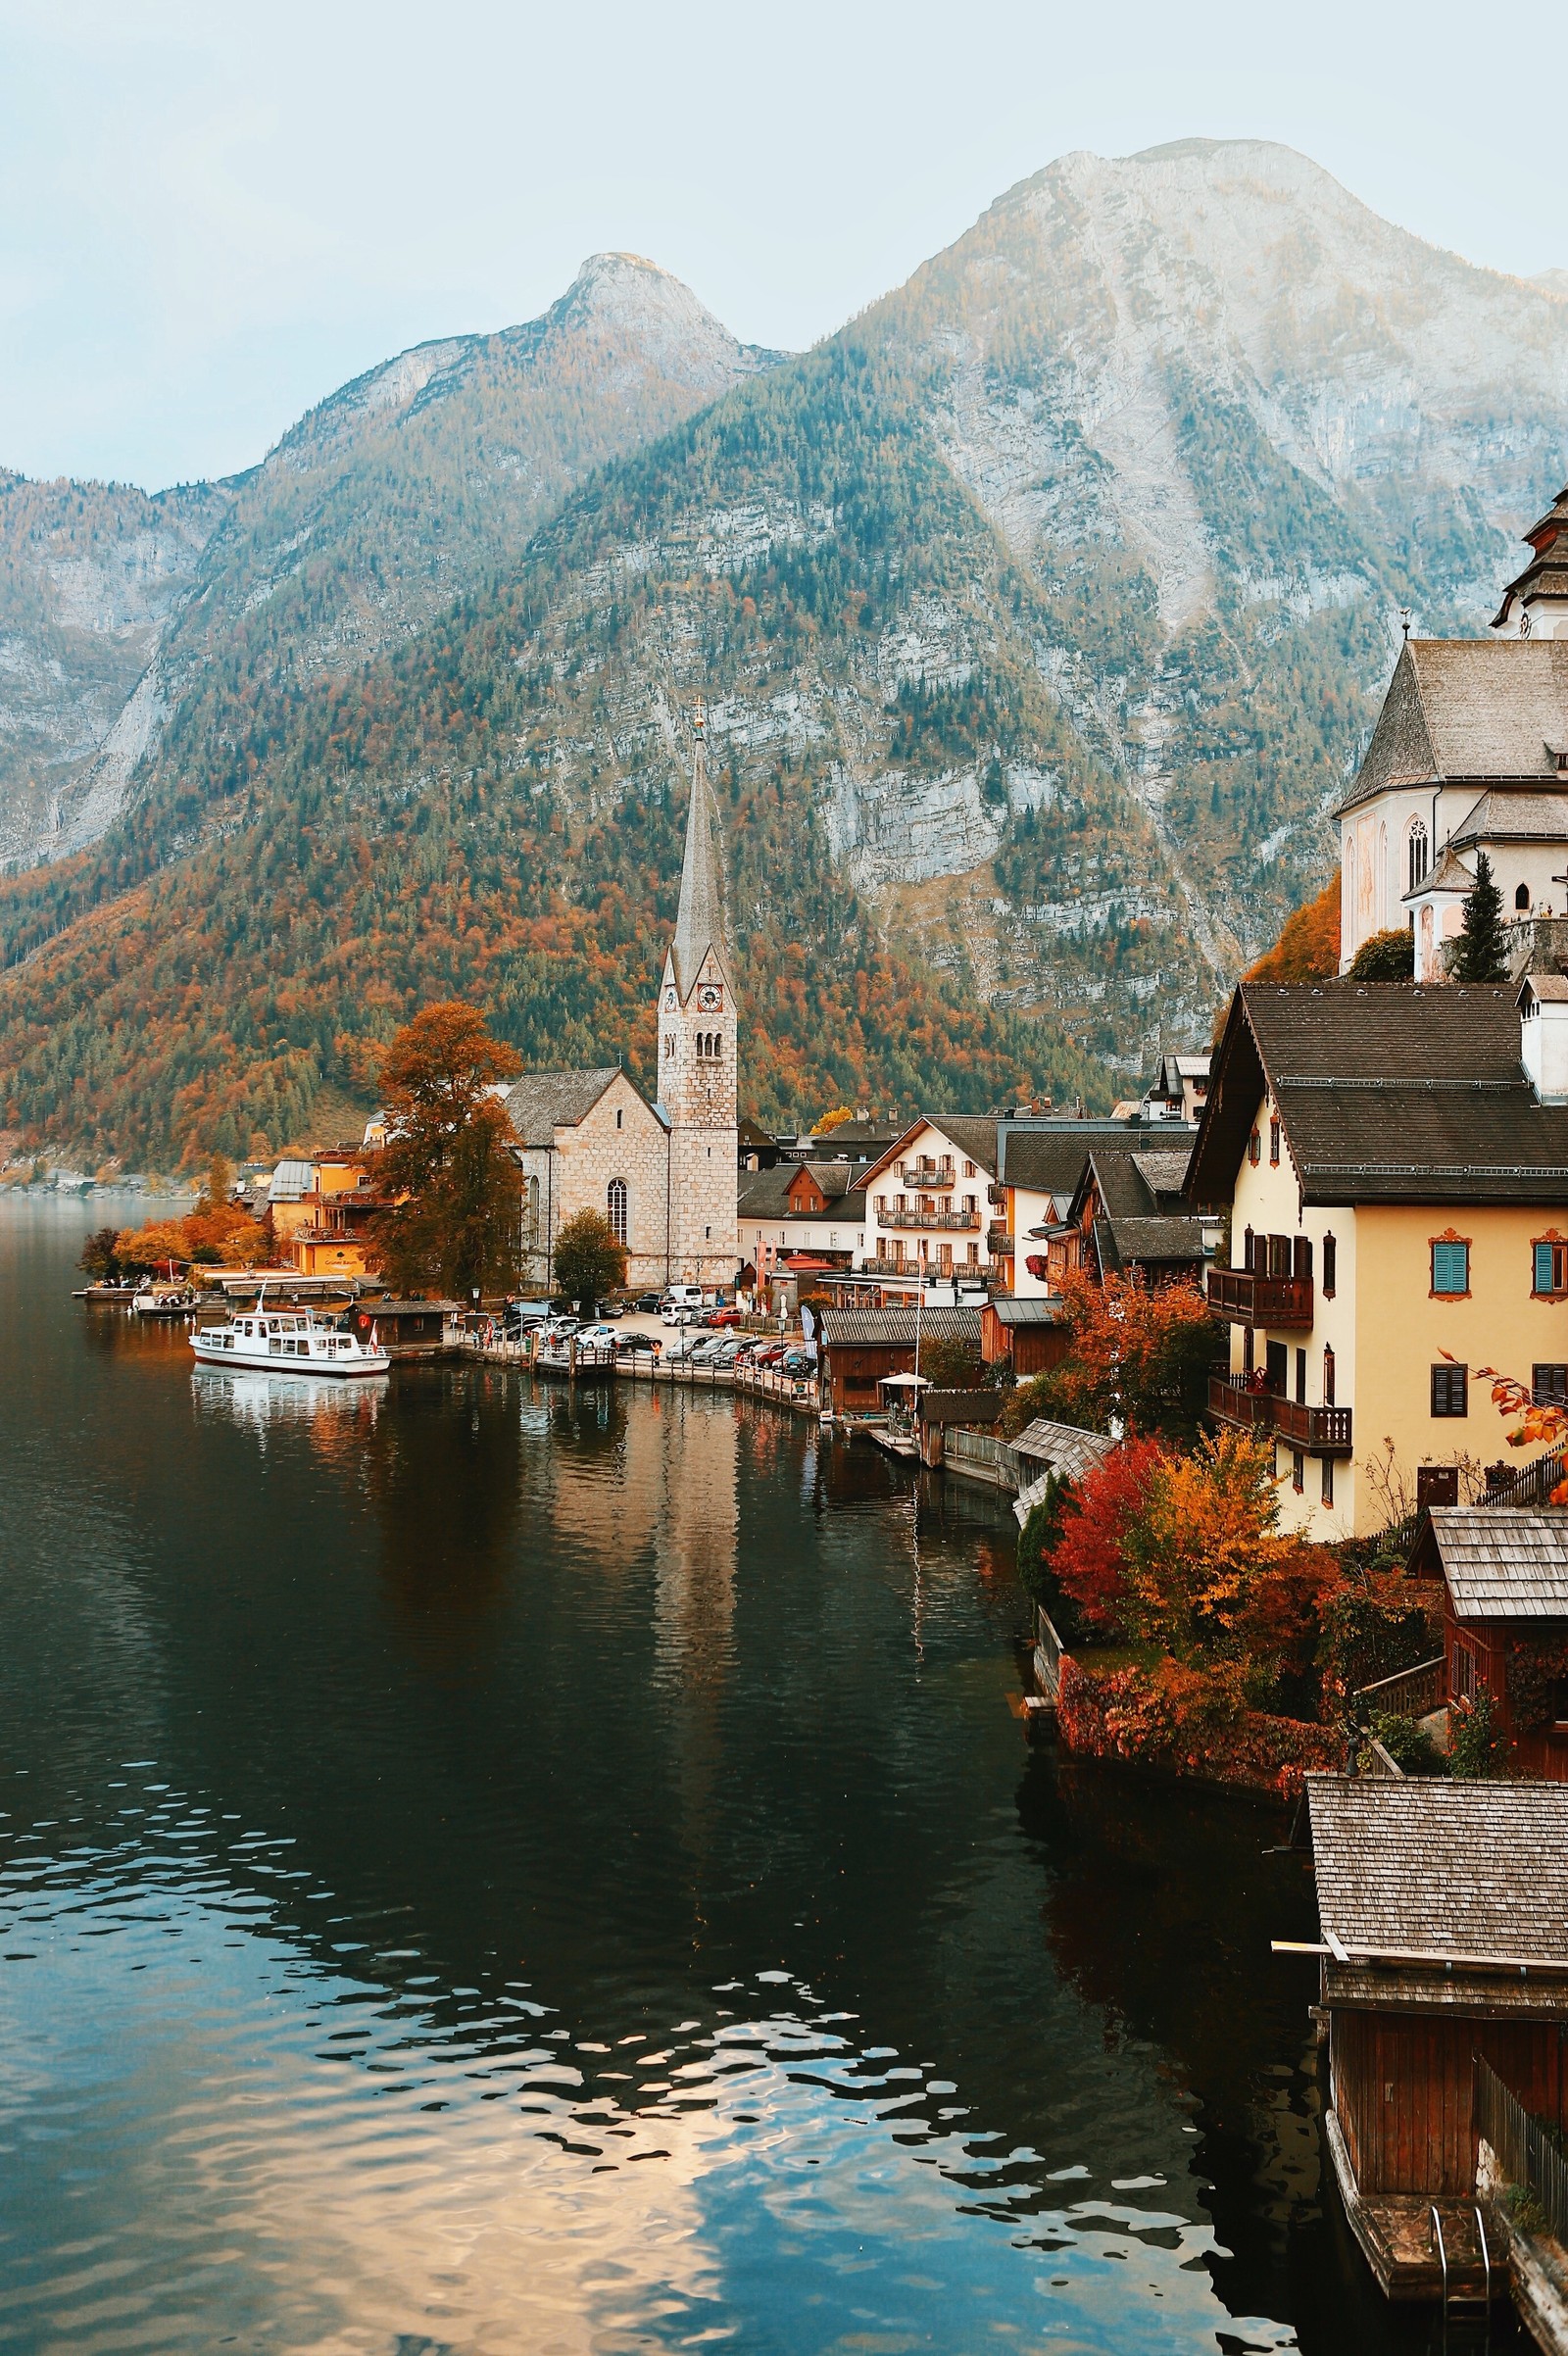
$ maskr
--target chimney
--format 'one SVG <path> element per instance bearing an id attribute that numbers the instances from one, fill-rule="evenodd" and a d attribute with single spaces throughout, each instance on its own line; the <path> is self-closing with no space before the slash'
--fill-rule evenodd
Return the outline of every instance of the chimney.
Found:
<path id="1" fill-rule="evenodd" d="M 1547 1104 L 1568 1104 L 1568 978 L 1554 973 L 1526 974 L 1517 999 L 1521 1027 L 1521 1059 L 1539 1100 Z"/>

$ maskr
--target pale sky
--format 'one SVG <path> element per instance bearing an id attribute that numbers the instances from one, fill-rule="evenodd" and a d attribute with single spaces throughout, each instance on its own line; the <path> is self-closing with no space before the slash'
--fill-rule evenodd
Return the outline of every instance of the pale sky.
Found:
<path id="1" fill-rule="evenodd" d="M 1325 2 L 1313 8 L 1151 4 L 800 0 L 771 10 L 700 0 L 542 7 L 517 0 L 0 0 L 0 465 L 37 475 L 112 476 L 153 487 L 251 465 L 303 410 L 357 372 L 415 341 L 536 317 L 595 249 L 631 249 L 678 274 L 743 338 L 796 349 L 828 332 L 956 237 L 1004 189 L 1074 147 L 1114 155 L 1191 135 L 1275 137 L 1311 155 L 1380 213 L 1475 262 L 1526 274 L 1568 263 L 1553 123 L 1568 35 L 1554 12 Z"/>

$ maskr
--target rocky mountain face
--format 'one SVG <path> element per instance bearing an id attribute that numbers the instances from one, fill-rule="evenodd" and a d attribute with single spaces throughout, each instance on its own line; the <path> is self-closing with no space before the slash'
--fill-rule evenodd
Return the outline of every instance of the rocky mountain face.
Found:
<path id="1" fill-rule="evenodd" d="M 302 1090 L 351 1086 L 359 1052 L 428 986 L 480 990 L 529 1052 L 639 1054 L 637 966 L 624 988 L 602 968 L 661 926 L 682 791 L 680 707 L 704 689 L 731 844 L 734 919 L 752 990 L 758 1109 L 790 1108 L 792 1088 L 854 1096 L 931 1084 L 915 1033 L 952 1043 L 969 1094 L 995 1095 L 1007 1073 L 1117 1092 L 1158 1048 L 1205 1033 L 1215 1000 L 1328 865 L 1327 810 L 1366 736 L 1407 609 L 1423 630 L 1484 628 L 1527 522 L 1568 473 L 1568 305 L 1553 287 L 1476 270 L 1379 220 L 1305 159 L 1265 143 L 1188 142 L 1119 161 L 1070 155 L 1006 194 L 963 238 L 820 348 L 773 366 L 732 344 L 671 281 L 609 272 L 640 324 L 594 329 L 588 373 L 513 355 L 505 337 L 423 349 L 338 395 L 238 488 L 159 650 L 162 720 L 99 852 L 18 880 L 0 905 L 0 942 L 32 961 L 0 987 L 0 1061 L 14 1121 L 66 1122 L 73 1056 L 105 1073 L 101 1140 L 135 1095 L 139 1137 L 242 1131 L 264 1100 L 247 1092 L 245 1024 L 183 1046 L 163 1095 L 114 1080 L 113 1026 L 149 1007 L 155 1029 L 218 939 L 224 976 L 271 996 L 254 1020 Z M 908 1054 L 882 1059 L 868 1009 L 873 975 L 911 1008 Z M 606 302 L 593 266 L 558 312 L 519 335 L 534 356 L 581 334 L 562 313 Z M 816 1037 L 791 1032 L 780 979 L 816 995 Z M 641 431 L 617 406 L 612 351 L 627 355 Z M 651 288 L 668 305 L 668 362 L 652 358 Z M 67 1012 L 45 1041 L 30 1010 L 45 986 Z M 364 844 L 362 884 L 333 866 L 348 831 Z"/>
<path id="2" fill-rule="evenodd" d="M 687 417 L 776 357 L 739 345 L 681 283 L 633 255 L 593 256 L 545 316 L 522 326 L 419 345 L 351 382 L 302 418 L 257 467 L 228 482 L 148 498 L 113 487 L 0 480 L 0 530 L 16 549 L 0 655 L 23 686 L 0 705 L 0 859 L 18 865 L 77 850 L 103 835 L 155 761 L 168 720 L 215 668 L 243 688 L 284 676 L 302 684 L 356 666 L 514 560 L 537 523 L 586 472 Z"/>
<path id="3" fill-rule="evenodd" d="M 126 486 L 31 481 L 0 471 L 0 868 L 57 855 L 70 839 L 67 811 L 80 780 L 118 726 L 125 734 L 127 707 L 178 602 L 192 589 L 204 549 L 229 508 L 226 485 L 180 488 L 152 497 Z"/>

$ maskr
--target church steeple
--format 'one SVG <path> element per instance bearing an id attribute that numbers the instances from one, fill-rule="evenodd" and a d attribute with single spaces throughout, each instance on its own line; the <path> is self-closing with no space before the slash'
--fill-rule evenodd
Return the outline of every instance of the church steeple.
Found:
<path id="1" fill-rule="evenodd" d="M 695 742 L 692 784 L 676 928 L 663 964 L 659 1006 L 659 1107 L 668 1129 L 670 1277 L 711 1285 L 732 1282 L 736 1268 L 737 1113 L 738 1022 L 724 932 L 716 809 L 707 773 L 705 713 L 700 700 L 694 717 Z"/>
<path id="2" fill-rule="evenodd" d="M 1524 536 L 1533 551 L 1530 564 L 1504 590 L 1501 606 L 1491 627 L 1503 637 L 1568 637 L 1568 488 L 1564 489 L 1546 514 Z"/>
<path id="3" fill-rule="evenodd" d="M 716 816 L 706 765 L 706 711 L 700 696 L 694 712 L 694 766 L 676 927 L 672 947 L 676 983 L 683 1001 L 689 997 L 707 957 L 711 950 L 727 974 L 728 961 L 724 937 L 722 892 L 716 836 Z"/>

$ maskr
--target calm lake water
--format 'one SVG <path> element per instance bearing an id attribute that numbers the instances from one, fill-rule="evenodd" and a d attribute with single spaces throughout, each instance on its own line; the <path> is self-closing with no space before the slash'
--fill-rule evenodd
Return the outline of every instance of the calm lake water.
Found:
<path id="1" fill-rule="evenodd" d="M 551 1388 L 470 1365 L 402 1370 L 372 1389 L 193 1371 L 183 1336 L 71 1302 L 79 1238 L 117 1209 L 16 1197 L 0 1204 L 0 2338 L 5 2350 L 523 2351 L 577 2356 L 726 2345 L 750 2352 L 1367 2350 L 1426 2345 L 1426 2326 L 1393 2330 L 1319 2184 L 1310 1966 L 1270 1958 L 1269 1937 L 1312 1935 L 1310 1883 L 1278 1813 L 1056 1760 L 1009 1713 L 1025 1622 L 1007 1521 L 988 1505 L 913 1495 L 904 1470 L 754 1403 L 635 1389 Z"/>

